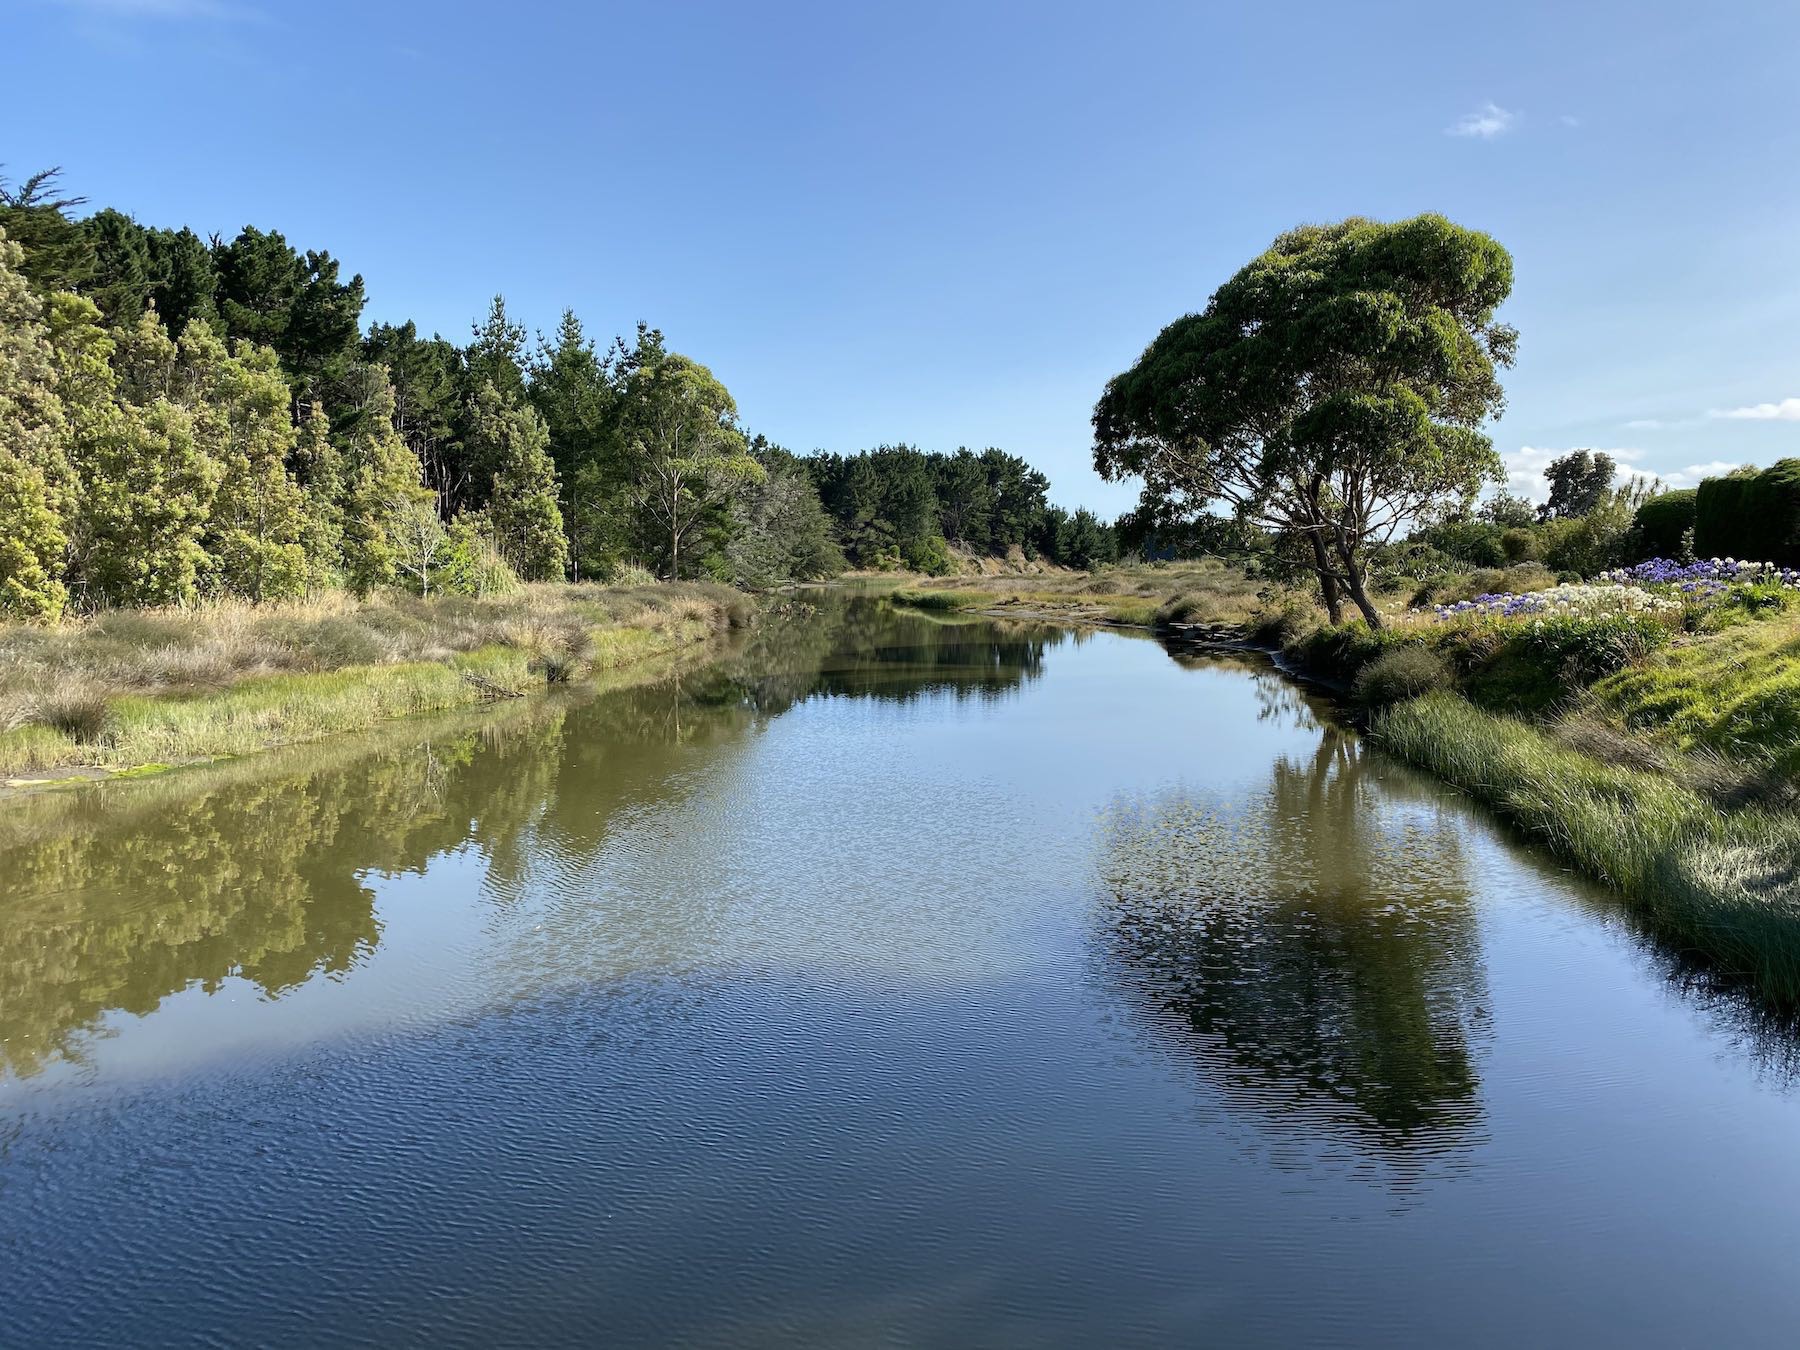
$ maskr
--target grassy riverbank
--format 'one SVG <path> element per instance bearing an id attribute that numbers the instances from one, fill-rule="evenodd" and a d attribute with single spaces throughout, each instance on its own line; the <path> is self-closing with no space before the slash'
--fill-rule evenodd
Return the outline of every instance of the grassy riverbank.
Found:
<path id="1" fill-rule="evenodd" d="M 1376 635 L 1359 625 L 1300 632 L 1285 643 L 1290 661 L 1346 685 L 1375 743 L 1482 801 L 1529 837 L 1628 898 L 1647 925 L 1721 974 L 1746 979 L 1773 1002 L 1800 1007 L 1800 713 L 1800 598 L 1766 592 L 1653 622 L 1618 618 L 1450 622 L 1418 617 Z"/>
<path id="2" fill-rule="evenodd" d="M 1776 806 L 1725 806 L 1702 786 L 1707 778 L 1615 763 L 1568 745 L 1551 729 L 1479 709 L 1455 694 L 1440 691 L 1398 704 L 1377 716 L 1370 731 L 1379 745 L 1468 793 L 1560 856 L 1627 895 L 1655 931 L 1727 974 L 1741 976 L 1779 1003 L 1800 1005 L 1800 818 Z"/>
<path id="3" fill-rule="evenodd" d="M 175 610 L 114 612 L 53 626 L 11 625 L 0 629 L 0 776 L 15 780 L 86 774 L 92 776 L 253 751 L 366 727 L 397 717 L 463 706 L 613 670 L 688 646 L 750 621 L 753 602 L 728 587 L 683 583 L 622 588 L 545 584 L 486 599 L 385 596 L 361 602 L 339 594 L 297 604 L 257 606 L 227 603 Z"/>
<path id="4" fill-rule="evenodd" d="M 1032 573 L 975 575 L 940 578 L 913 577 L 891 582 L 894 601 L 921 609 L 966 611 L 1084 623 L 1153 628 L 1173 623 L 1226 624 L 1260 628 L 1286 620 L 1296 626 L 1314 618 L 1313 607 L 1300 593 L 1251 578 L 1221 561 L 1110 565 L 1093 572 L 1050 570 Z"/>
<path id="5" fill-rule="evenodd" d="M 1099 573 L 912 581 L 893 598 L 921 608 L 994 613 L 1036 612 L 1054 620 L 1143 624 L 1173 633 L 1189 626 L 1278 650 L 1291 666 L 1342 689 L 1377 744 L 1475 797 L 1532 839 L 1629 898 L 1645 922 L 1720 972 L 1746 978 L 1775 1001 L 1800 1006 L 1800 594 L 1755 585 L 1655 618 L 1439 621 L 1435 611 L 1412 613 L 1407 592 L 1380 598 L 1391 624 L 1377 633 L 1358 622 L 1333 627 L 1304 595 L 1251 579 L 1219 563 L 1103 568 Z M 1555 578 L 1517 573 L 1475 574 L 1431 599 L 1454 602 L 1494 589 L 1548 587 Z"/>

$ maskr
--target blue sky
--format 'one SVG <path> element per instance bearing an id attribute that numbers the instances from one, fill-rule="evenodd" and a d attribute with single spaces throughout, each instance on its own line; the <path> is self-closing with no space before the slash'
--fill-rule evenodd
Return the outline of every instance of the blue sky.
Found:
<path id="1" fill-rule="evenodd" d="M 6 0 L 0 26 L 7 71 L 0 155 L 11 178 L 59 162 L 70 188 L 150 222 L 230 233 L 251 222 L 332 253 L 367 280 L 370 319 L 416 321 L 460 340 L 496 290 L 529 326 L 549 330 L 568 305 L 603 339 L 646 318 L 728 383 L 749 426 L 794 449 L 1000 444 L 1047 470 L 1058 502 L 1119 511 L 1136 496 L 1091 474 L 1088 416 L 1103 383 L 1282 230 L 1303 221 L 1436 210 L 1495 235 L 1514 252 L 1518 280 L 1506 314 L 1523 335 L 1496 441 L 1524 484 L 1553 452 L 1590 445 L 1678 482 L 1707 467 L 1800 453 L 1800 3 L 1764 3 L 1246 4 L 596 4 L 430 0 Z"/>

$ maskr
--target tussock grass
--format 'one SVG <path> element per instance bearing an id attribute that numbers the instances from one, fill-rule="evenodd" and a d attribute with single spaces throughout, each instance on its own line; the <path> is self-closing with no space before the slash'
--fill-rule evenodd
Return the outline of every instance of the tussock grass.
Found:
<path id="1" fill-rule="evenodd" d="M 1785 1004 L 1800 1004 L 1800 821 L 1787 814 L 1751 808 L 1728 812 L 1676 777 L 1597 759 L 1520 720 L 1480 711 L 1457 696 L 1440 691 L 1393 707 L 1375 719 L 1371 735 L 1385 748 L 1471 794 L 1539 842 L 1629 896 L 1652 927 L 1729 973 L 1752 980 L 1762 993 Z"/>
<path id="2" fill-rule="evenodd" d="M 1108 565 L 1093 572 L 1057 571 L 921 579 L 890 594 L 895 600 L 918 608 L 955 609 L 1022 609 L 1051 618 L 1157 628 L 1187 622 L 1239 625 L 1249 631 L 1274 622 L 1282 630 L 1294 626 L 1293 616 L 1304 612 L 1312 625 L 1319 621 L 1303 593 L 1249 577 L 1242 570 L 1214 559 L 1188 563 Z"/>
<path id="3" fill-rule="evenodd" d="M 451 708 L 628 665 L 750 622 L 755 609 L 748 597 L 719 585 L 653 584 L 629 586 L 536 584 L 504 597 L 423 599 L 399 594 L 359 602 L 341 593 L 279 607 L 223 603 L 171 610 L 115 612 L 51 627 L 0 626 L 0 776 L 20 777 L 83 765 L 110 769 L 236 754 L 347 730 L 414 713 Z"/>
<path id="4" fill-rule="evenodd" d="M 967 589 L 938 589 L 900 588 L 892 592 L 889 597 L 895 603 L 916 609 L 940 611 L 959 611 L 990 606 L 999 602 L 1000 596 L 990 591 Z"/>
<path id="5" fill-rule="evenodd" d="M 1800 772 L 1800 619 L 1788 616 L 1774 620 L 1740 625 L 1660 652 L 1638 665 L 1599 681 L 1593 691 L 1598 705 L 1622 719 L 1625 724 L 1684 750 L 1705 748 L 1729 754 L 1762 756 L 1790 775 Z"/>

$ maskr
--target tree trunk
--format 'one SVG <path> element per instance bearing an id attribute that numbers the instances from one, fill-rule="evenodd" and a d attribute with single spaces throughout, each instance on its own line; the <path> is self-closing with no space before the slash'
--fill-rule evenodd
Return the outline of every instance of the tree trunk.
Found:
<path id="1" fill-rule="evenodd" d="M 1368 595 L 1363 572 L 1352 555 L 1344 558 L 1347 578 L 1347 588 L 1352 599 L 1372 630 L 1384 627 L 1384 619 Z"/>
<path id="2" fill-rule="evenodd" d="M 1315 557 L 1315 571 L 1320 585 L 1322 597 L 1328 612 L 1329 622 L 1335 626 L 1342 622 L 1342 599 L 1338 578 L 1331 572 L 1323 540 L 1316 530 L 1308 533 Z"/>

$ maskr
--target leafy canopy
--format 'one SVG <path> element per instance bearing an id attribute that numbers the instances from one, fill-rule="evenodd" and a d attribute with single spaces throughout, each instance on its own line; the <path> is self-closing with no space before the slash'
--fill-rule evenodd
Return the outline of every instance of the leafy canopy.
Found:
<path id="1" fill-rule="evenodd" d="M 1133 367 L 1110 381 L 1094 412 L 1096 469 L 1107 479 L 1142 478 L 1144 510 L 1161 519 L 1189 517 L 1222 504 L 1249 521 L 1305 539 L 1329 606 L 1344 587 L 1373 625 L 1381 621 L 1364 588 L 1364 550 L 1436 508 L 1470 499 L 1482 482 L 1499 478 L 1499 459 L 1479 426 L 1504 407 L 1497 371 L 1513 361 L 1517 333 L 1494 316 L 1512 286 L 1512 258 L 1496 241 L 1435 214 L 1389 224 L 1358 218 L 1290 231 L 1218 289 L 1203 312 L 1182 317 L 1164 329 Z"/>

